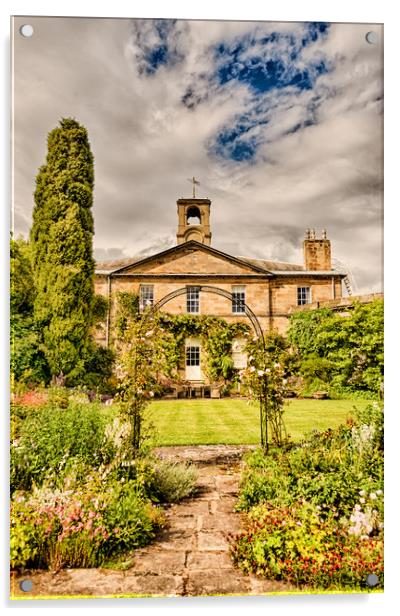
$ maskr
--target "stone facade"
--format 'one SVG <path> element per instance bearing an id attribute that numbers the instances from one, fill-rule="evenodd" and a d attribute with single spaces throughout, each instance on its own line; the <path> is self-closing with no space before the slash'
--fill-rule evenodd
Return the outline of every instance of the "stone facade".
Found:
<path id="1" fill-rule="evenodd" d="M 334 300 L 342 296 L 342 275 L 331 268 L 330 242 L 324 233 L 322 239 L 317 239 L 314 232 L 308 232 L 304 244 L 304 265 L 290 264 L 228 255 L 211 247 L 210 214 L 210 199 L 178 199 L 178 220 L 177 243 L 175 247 L 149 257 L 135 258 L 121 262 L 98 264 L 95 280 L 95 291 L 109 298 L 111 308 L 105 325 L 98 335 L 99 341 L 106 345 L 110 343 L 110 333 L 116 309 L 116 296 L 119 291 L 129 291 L 139 294 L 144 286 L 150 294 L 149 303 L 154 305 L 170 294 L 181 289 L 183 293 L 169 301 L 160 309 L 173 314 L 185 314 L 187 310 L 187 287 L 205 286 L 228 292 L 242 292 L 246 306 L 255 314 L 263 331 L 275 329 L 282 333 L 286 332 L 290 314 L 297 305 Z M 214 315 L 232 322 L 247 319 L 245 314 L 234 311 L 233 300 L 208 291 L 201 291 L 198 298 L 198 314 Z"/>

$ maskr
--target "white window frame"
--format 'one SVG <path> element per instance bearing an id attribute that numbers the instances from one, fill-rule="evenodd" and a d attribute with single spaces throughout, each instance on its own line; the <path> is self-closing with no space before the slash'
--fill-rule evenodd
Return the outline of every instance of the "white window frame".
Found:
<path id="1" fill-rule="evenodd" d="M 154 285 L 150 284 L 144 284 L 140 285 L 139 292 L 139 309 L 142 313 L 146 308 L 154 306 Z"/>
<path id="2" fill-rule="evenodd" d="M 241 315 L 245 314 L 246 294 L 246 289 L 245 285 L 232 285 L 232 314 L 241 314 Z"/>
<path id="3" fill-rule="evenodd" d="M 200 314 L 200 290 L 198 286 L 186 286 L 186 312 L 190 314 Z"/>
<path id="4" fill-rule="evenodd" d="M 198 344 L 192 344 L 194 345 L 189 345 L 185 347 L 185 365 L 188 366 L 200 366 L 200 361 L 201 357 L 200 352 L 200 345 Z"/>
<path id="5" fill-rule="evenodd" d="M 301 286 L 297 287 L 297 305 L 300 306 L 312 303 L 312 298 L 311 287 L 309 286 Z"/>

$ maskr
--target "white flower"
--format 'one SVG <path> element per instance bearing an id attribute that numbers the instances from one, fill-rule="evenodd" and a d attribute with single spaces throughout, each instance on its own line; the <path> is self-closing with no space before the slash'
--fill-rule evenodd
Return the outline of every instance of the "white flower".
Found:
<path id="1" fill-rule="evenodd" d="M 359 493 L 360 496 L 365 496 L 365 491 L 363 490 L 362 489 Z"/>
<path id="2" fill-rule="evenodd" d="M 253 366 L 250 367 L 250 372 L 255 372 L 256 368 Z"/>
<path id="3" fill-rule="evenodd" d="M 287 383 L 287 379 L 283 379 L 282 382 L 285 386 Z"/>
<path id="4" fill-rule="evenodd" d="M 376 492 L 377 495 L 382 495 L 383 494 L 382 490 L 378 489 Z"/>
<path id="5" fill-rule="evenodd" d="M 149 330 L 151 331 L 146 332 L 145 336 L 148 337 L 152 335 L 154 333 L 153 330 Z"/>
<path id="6" fill-rule="evenodd" d="M 375 500 L 377 499 L 377 495 L 375 493 L 371 493 L 369 496 L 371 500 Z"/>
<path id="7" fill-rule="evenodd" d="M 358 504 L 356 504 L 354 508 L 356 512 L 357 511 L 360 511 L 361 509 L 360 505 Z"/>
<path id="8" fill-rule="evenodd" d="M 365 499 L 364 498 L 360 498 L 360 501 L 363 505 L 365 503 Z"/>
<path id="9" fill-rule="evenodd" d="M 254 360 L 254 358 L 251 354 L 248 359 L 250 361 Z"/>
<path id="10" fill-rule="evenodd" d="M 274 368 L 280 368 L 280 364 L 279 363 L 275 363 L 274 366 Z"/>
<path id="11" fill-rule="evenodd" d="M 257 373 L 259 376 L 263 376 L 264 374 L 265 373 L 261 370 L 258 370 Z"/>
<path id="12" fill-rule="evenodd" d="M 155 395 L 153 391 L 150 391 L 149 394 L 150 397 L 154 397 L 154 395 Z"/>
<path id="13" fill-rule="evenodd" d="M 267 368 L 265 371 L 265 374 L 269 374 L 271 372 L 270 369 Z"/>

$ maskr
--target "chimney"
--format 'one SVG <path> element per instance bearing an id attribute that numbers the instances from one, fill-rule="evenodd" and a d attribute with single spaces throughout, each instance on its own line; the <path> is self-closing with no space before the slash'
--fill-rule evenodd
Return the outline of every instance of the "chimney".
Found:
<path id="1" fill-rule="evenodd" d="M 311 230 L 307 229 L 305 239 L 303 243 L 304 255 L 304 265 L 306 270 L 315 271 L 327 271 L 332 269 L 331 260 L 331 247 L 330 240 L 327 239 L 327 233 L 325 229 L 322 232 L 322 239 L 317 239 L 314 228 Z"/>

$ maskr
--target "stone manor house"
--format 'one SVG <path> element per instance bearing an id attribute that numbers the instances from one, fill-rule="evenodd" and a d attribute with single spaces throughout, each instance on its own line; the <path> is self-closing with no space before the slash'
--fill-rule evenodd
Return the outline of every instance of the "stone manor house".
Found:
<path id="1" fill-rule="evenodd" d="M 100 341 L 105 345 L 109 344 L 112 319 L 115 314 L 117 291 L 128 291 L 138 293 L 140 300 L 140 309 L 155 305 L 163 299 L 168 300 L 160 309 L 173 314 L 204 314 L 222 317 L 227 321 L 246 320 L 246 307 L 255 315 L 263 331 L 275 329 L 284 334 L 287 329 L 290 313 L 299 306 L 329 300 L 336 300 L 342 297 L 342 279 L 346 276 L 331 267 L 331 244 L 324 231 L 321 238 L 316 238 L 314 231 L 307 231 L 303 244 L 304 256 L 303 264 L 294 264 L 227 254 L 212 247 L 210 220 L 211 201 L 207 198 L 179 198 L 177 202 L 178 222 L 176 246 L 153 255 L 97 264 L 95 276 L 95 290 L 110 300 L 109 314 Z M 204 378 L 201 369 L 201 341 L 189 338 L 186 342 L 186 361 L 185 378 L 189 381 L 200 381 Z M 242 351 L 244 341 L 238 340 L 233 346 L 233 356 L 236 367 L 244 367 L 247 359 Z"/>

